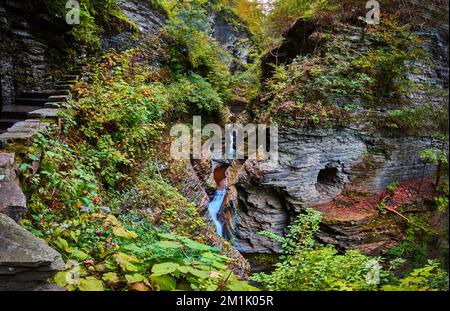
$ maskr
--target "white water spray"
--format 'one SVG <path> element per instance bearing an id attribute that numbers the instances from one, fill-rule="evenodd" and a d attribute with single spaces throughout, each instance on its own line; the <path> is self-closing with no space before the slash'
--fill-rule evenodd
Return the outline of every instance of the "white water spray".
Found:
<path id="1" fill-rule="evenodd" d="M 223 235 L 223 227 L 221 223 L 218 218 L 218 214 L 220 210 L 224 200 L 227 192 L 226 189 L 220 189 L 216 191 L 216 192 L 213 199 L 210 203 L 208 207 L 208 210 L 213 221 L 216 227 L 216 231 L 218 235 L 222 237 Z"/>

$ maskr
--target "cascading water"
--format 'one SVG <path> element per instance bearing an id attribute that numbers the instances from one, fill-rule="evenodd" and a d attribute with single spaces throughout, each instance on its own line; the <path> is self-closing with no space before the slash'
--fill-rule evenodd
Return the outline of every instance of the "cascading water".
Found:
<path id="1" fill-rule="evenodd" d="M 216 231 L 219 236 L 223 237 L 223 226 L 218 217 L 227 194 L 227 181 L 228 183 L 226 172 L 230 164 L 226 164 L 221 166 L 214 169 L 214 178 L 218 188 L 215 193 L 213 200 L 209 203 L 208 210 L 210 215 L 216 227 Z M 228 158 L 235 159 L 236 153 L 234 146 L 235 139 L 234 132 L 231 132 L 229 137 L 231 144 L 226 151 Z"/>
<path id="2" fill-rule="evenodd" d="M 223 226 L 221 222 L 220 222 L 218 218 L 218 214 L 222 206 L 224 200 L 227 193 L 226 189 L 220 189 L 216 191 L 213 199 L 210 203 L 208 207 L 208 210 L 213 221 L 216 227 L 216 231 L 218 235 L 222 237 L 223 235 Z"/>

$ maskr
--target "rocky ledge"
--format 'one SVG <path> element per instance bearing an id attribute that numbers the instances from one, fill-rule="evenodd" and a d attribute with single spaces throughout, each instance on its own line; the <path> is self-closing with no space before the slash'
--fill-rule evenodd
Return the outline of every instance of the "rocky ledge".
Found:
<path id="1" fill-rule="evenodd" d="M 26 199 L 20 187 L 16 176 L 14 164 L 14 154 L 10 153 L 0 153 L 0 213 L 4 213 L 12 218 L 17 221 L 22 214 L 26 212 Z"/>
<path id="2" fill-rule="evenodd" d="M 57 290 L 58 288 L 47 283 L 46 280 L 65 267 L 60 254 L 48 246 L 45 241 L 36 237 L 24 229 L 6 215 L 0 213 L 0 290 Z"/>

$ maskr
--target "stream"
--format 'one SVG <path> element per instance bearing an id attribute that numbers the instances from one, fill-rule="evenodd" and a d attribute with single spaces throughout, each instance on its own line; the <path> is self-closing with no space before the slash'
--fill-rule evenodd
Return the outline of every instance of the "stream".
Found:
<path id="1" fill-rule="evenodd" d="M 216 227 L 216 231 L 219 236 L 223 237 L 223 227 L 222 223 L 218 220 L 218 215 L 220 211 L 224 200 L 227 193 L 227 189 L 220 189 L 215 192 L 213 200 L 209 203 L 208 210 L 213 221 Z"/>
<path id="2" fill-rule="evenodd" d="M 231 162 L 218 164 L 216 161 L 217 166 L 213 164 L 215 161 L 213 158 L 211 168 L 215 183 L 216 189 L 213 197 L 208 206 L 208 212 L 215 226 L 217 234 L 223 238 L 229 239 L 232 233 L 226 224 L 222 223 L 220 216 L 221 212 L 223 212 L 223 207 L 227 199 L 229 177 L 227 172 L 230 167 L 232 162 L 236 161 L 237 157 L 236 134 L 232 132 L 229 138 L 232 142 L 230 150 L 224 150 L 228 155 L 229 159 L 232 159 Z M 242 254 L 249 262 L 251 266 L 252 273 L 259 272 L 268 272 L 273 270 L 273 263 L 277 261 L 278 255 L 262 254 Z M 235 122 L 235 116 L 244 110 L 240 107 L 232 107 L 238 111 L 231 112 Z M 258 286 L 258 284 L 253 284 L 254 286 Z"/>

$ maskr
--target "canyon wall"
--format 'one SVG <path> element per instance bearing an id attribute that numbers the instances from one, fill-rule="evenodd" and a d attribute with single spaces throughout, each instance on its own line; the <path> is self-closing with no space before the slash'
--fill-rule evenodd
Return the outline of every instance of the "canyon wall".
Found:
<path id="1" fill-rule="evenodd" d="M 267 253 L 280 251 L 280 244 L 258 234 L 260 231 L 267 230 L 283 235 L 288 224 L 292 222 L 295 216 L 306 208 L 330 202 L 341 193 L 348 192 L 376 193 L 384 190 L 391 182 L 402 182 L 432 174 L 435 168 L 431 165 L 425 165 L 419 158 L 420 151 L 431 146 L 435 141 L 430 138 L 372 136 L 353 129 L 331 130 L 305 130 L 292 128 L 280 131 L 279 142 L 279 167 L 272 167 L 253 161 L 247 161 L 242 168 L 237 186 L 239 193 L 239 204 L 235 228 L 235 246 L 244 253 Z M 363 220 L 367 223 L 377 215 L 355 214 L 342 222 L 357 222 Z M 359 241 L 353 246 L 374 241 Z"/>
<path id="2" fill-rule="evenodd" d="M 363 193 L 370 195 L 383 192 L 389 184 L 396 182 L 401 183 L 433 174 L 435 167 L 424 163 L 419 156 L 421 150 L 437 146 L 438 141 L 430 137 L 423 137 L 399 131 L 368 130 L 362 123 L 354 123 L 344 127 L 307 129 L 297 128 L 279 128 L 279 162 L 277 167 L 272 167 L 263 162 L 247 161 L 241 169 L 236 185 L 238 192 L 236 215 L 234 222 L 234 244 L 242 253 L 278 253 L 281 249 L 280 244 L 258 233 L 265 230 L 283 235 L 296 216 L 307 208 L 320 206 L 331 202 L 342 193 Z M 324 213 L 323 229 L 318 238 L 324 242 L 334 244 L 343 249 L 357 248 L 369 254 L 381 254 L 402 239 L 402 228 L 388 217 L 381 217 L 376 209 L 347 213 L 346 218 Z M 448 20 L 446 26 L 424 28 L 413 30 L 422 40 L 422 46 L 428 51 L 430 59 L 417 64 L 420 70 L 408 73 L 408 78 L 415 83 L 426 86 L 416 88 L 404 98 L 407 107 L 419 107 L 425 103 L 441 105 L 448 101 L 446 95 L 431 96 L 423 90 L 431 87 L 441 93 L 448 91 L 448 37 L 442 29 L 448 29 Z M 286 40 L 276 52 L 285 57 L 276 60 L 288 64 L 296 55 L 309 53 L 321 44 L 315 40 L 313 25 L 300 21 L 286 34 Z M 365 37 L 363 29 L 357 26 L 341 25 L 340 32 L 345 35 L 355 51 L 364 51 L 372 42 Z M 362 101 L 354 101 L 360 114 L 373 113 L 381 117 L 398 108 L 388 102 L 376 109 L 366 107 Z M 263 74 L 270 75 L 270 63 L 274 63 L 274 53 L 269 53 L 262 61 Z M 336 95 L 334 102 L 337 107 L 343 107 L 349 101 Z"/>
<path id="3" fill-rule="evenodd" d="M 1 97 L 3 105 L 10 105 L 14 104 L 15 99 L 22 91 L 43 89 L 50 85 L 59 70 L 58 64 L 62 64 L 58 54 L 63 52 L 66 45 L 64 41 L 64 33 L 67 29 L 67 25 L 55 22 L 51 16 L 35 10 L 31 7 L 23 3 L 15 1 L 5 1 L 0 3 L 0 35 L 2 39 L 0 43 L 0 73 Z"/>

